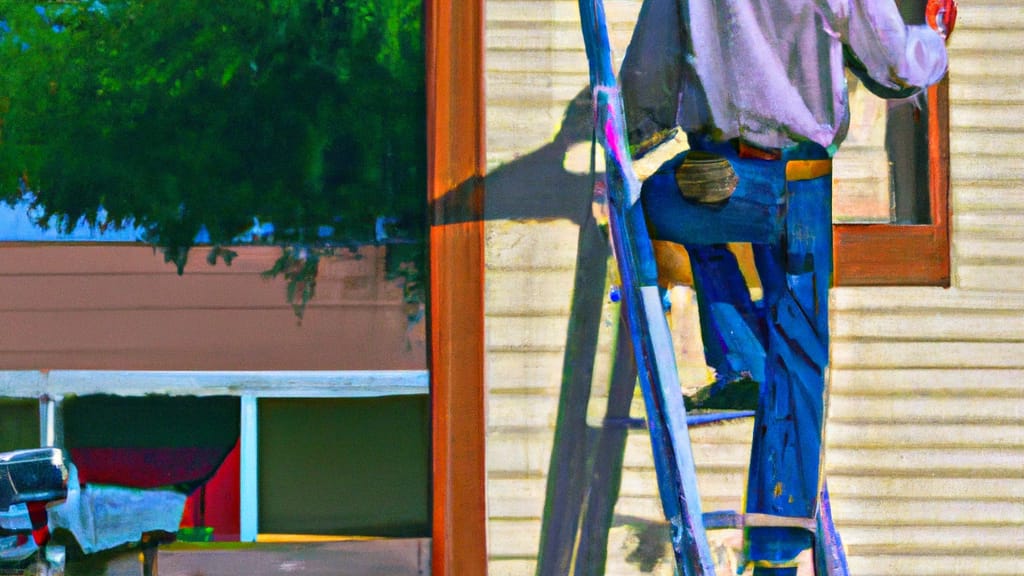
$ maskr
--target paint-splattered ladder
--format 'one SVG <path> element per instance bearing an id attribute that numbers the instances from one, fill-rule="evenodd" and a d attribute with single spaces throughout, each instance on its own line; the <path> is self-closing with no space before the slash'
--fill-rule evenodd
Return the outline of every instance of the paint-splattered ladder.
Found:
<path id="1" fill-rule="evenodd" d="M 706 535 L 707 529 L 767 527 L 799 528 L 816 534 L 816 574 L 838 576 L 847 574 L 841 544 L 832 526 L 827 491 L 823 489 L 816 519 L 803 519 L 763 514 L 741 514 L 733 512 L 702 513 L 686 414 L 669 331 L 657 282 L 658 274 L 654 253 L 639 199 L 640 185 L 628 147 L 622 103 L 611 61 L 611 52 L 602 0 L 580 0 L 579 5 L 595 106 L 596 137 L 605 151 L 606 181 L 611 242 L 621 281 L 623 316 L 632 341 L 640 383 L 647 411 L 647 425 L 651 438 L 655 465 L 664 513 L 671 526 L 671 542 L 679 574 L 686 576 L 711 576 L 716 572 Z"/>

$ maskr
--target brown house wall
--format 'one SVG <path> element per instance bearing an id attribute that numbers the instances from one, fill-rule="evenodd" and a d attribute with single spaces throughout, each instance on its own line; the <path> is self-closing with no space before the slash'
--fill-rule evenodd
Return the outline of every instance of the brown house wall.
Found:
<path id="1" fill-rule="evenodd" d="M 196 249 L 183 276 L 158 253 L 145 246 L 98 244 L 0 244 L 0 370 L 59 369 L 166 370 L 368 370 L 425 369 L 424 321 L 410 327 L 398 285 L 383 279 L 384 248 L 364 248 L 357 258 L 349 254 L 322 267 L 316 295 L 300 325 L 286 301 L 284 281 L 263 279 L 260 274 L 271 266 L 279 251 L 270 247 L 242 248 L 231 266 L 206 264 L 206 250 Z"/>

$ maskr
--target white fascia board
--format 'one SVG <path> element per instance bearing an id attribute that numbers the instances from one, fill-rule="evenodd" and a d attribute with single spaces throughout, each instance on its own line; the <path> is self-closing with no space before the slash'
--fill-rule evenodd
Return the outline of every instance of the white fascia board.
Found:
<path id="1" fill-rule="evenodd" d="M 429 379 L 427 370 L 361 371 L 122 371 L 66 370 L 30 371 L 0 371 L 0 397 L 38 398 L 44 396 L 60 397 L 74 395 L 105 394 L 124 396 L 140 396 L 152 394 L 175 396 L 239 396 L 246 395 L 264 398 L 288 398 L 362 397 L 427 394 L 429 389 Z"/>

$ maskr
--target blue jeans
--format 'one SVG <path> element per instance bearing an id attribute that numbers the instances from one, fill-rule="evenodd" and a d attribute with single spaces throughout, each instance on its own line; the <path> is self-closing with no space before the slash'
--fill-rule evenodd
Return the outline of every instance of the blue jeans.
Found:
<path id="1" fill-rule="evenodd" d="M 683 244 L 690 255 L 707 362 L 716 370 L 720 386 L 744 377 L 760 383 L 746 498 L 748 512 L 814 519 L 819 491 L 820 458 L 824 420 L 825 375 L 828 362 L 828 292 L 832 276 L 831 183 L 827 151 L 815 145 L 802 145 L 781 151 L 780 160 L 741 159 L 733 145 L 691 137 L 691 148 L 725 155 L 740 179 L 732 197 L 720 205 L 699 204 L 683 198 L 674 179 L 674 168 L 686 157 L 684 152 L 644 183 L 642 200 L 653 238 Z M 755 574 L 793 574 L 796 569 L 783 567 L 813 543 L 813 534 L 797 528 L 748 528 L 746 536 L 746 557 L 756 565 Z M 726 242 L 750 242 L 764 295 L 760 302 L 753 302 L 734 255 L 727 249 Z M 810 164 L 818 170 L 797 170 L 805 160 L 825 161 Z"/>

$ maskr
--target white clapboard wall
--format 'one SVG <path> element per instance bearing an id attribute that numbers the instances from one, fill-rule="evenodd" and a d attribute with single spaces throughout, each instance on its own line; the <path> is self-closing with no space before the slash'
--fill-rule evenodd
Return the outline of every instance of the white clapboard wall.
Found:
<path id="1" fill-rule="evenodd" d="M 836 289 L 833 293 L 832 405 L 829 424 L 828 460 L 835 513 L 847 543 L 852 573 L 864 575 L 905 574 L 1020 574 L 1024 547 L 1024 248 L 1024 32 L 1024 15 L 1015 1 L 960 2 L 959 20 L 950 47 L 951 146 L 953 286 L 949 289 L 907 288 Z"/>
<path id="2" fill-rule="evenodd" d="M 851 572 L 860 576 L 889 575 L 1019 574 L 1024 553 L 1024 247 L 1024 14 L 1012 0 L 963 4 L 951 48 L 953 263 L 953 288 L 844 288 L 833 291 L 833 363 L 827 461 L 836 520 L 847 543 Z M 566 186 L 565 174 L 587 169 L 589 144 L 553 143 L 570 100 L 587 85 L 587 70 L 575 0 L 489 0 L 486 4 L 488 201 L 486 294 L 488 353 L 488 493 L 490 574 L 527 576 L 535 571 L 573 285 L 578 227 L 560 210 L 530 212 L 527 220 L 508 211 L 510 189 L 524 199 L 581 193 Z M 660 517 L 646 434 L 629 438 L 616 527 L 609 546 L 608 574 L 641 574 L 641 528 Z M 749 449 L 750 423 L 694 431 L 693 438 L 706 509 L 740 507 Z M 606 306 L 591 412 L 596 422 L 604 405 L 600 384 L 608 380 L 614 312 Z M 605 0 L 615 46 L 626 46 L 639 0 Z M 652 570 L 670 574 L 665 557 Z M 699 371 L 683 366 L 687 378 L 699 377 Z"/>

